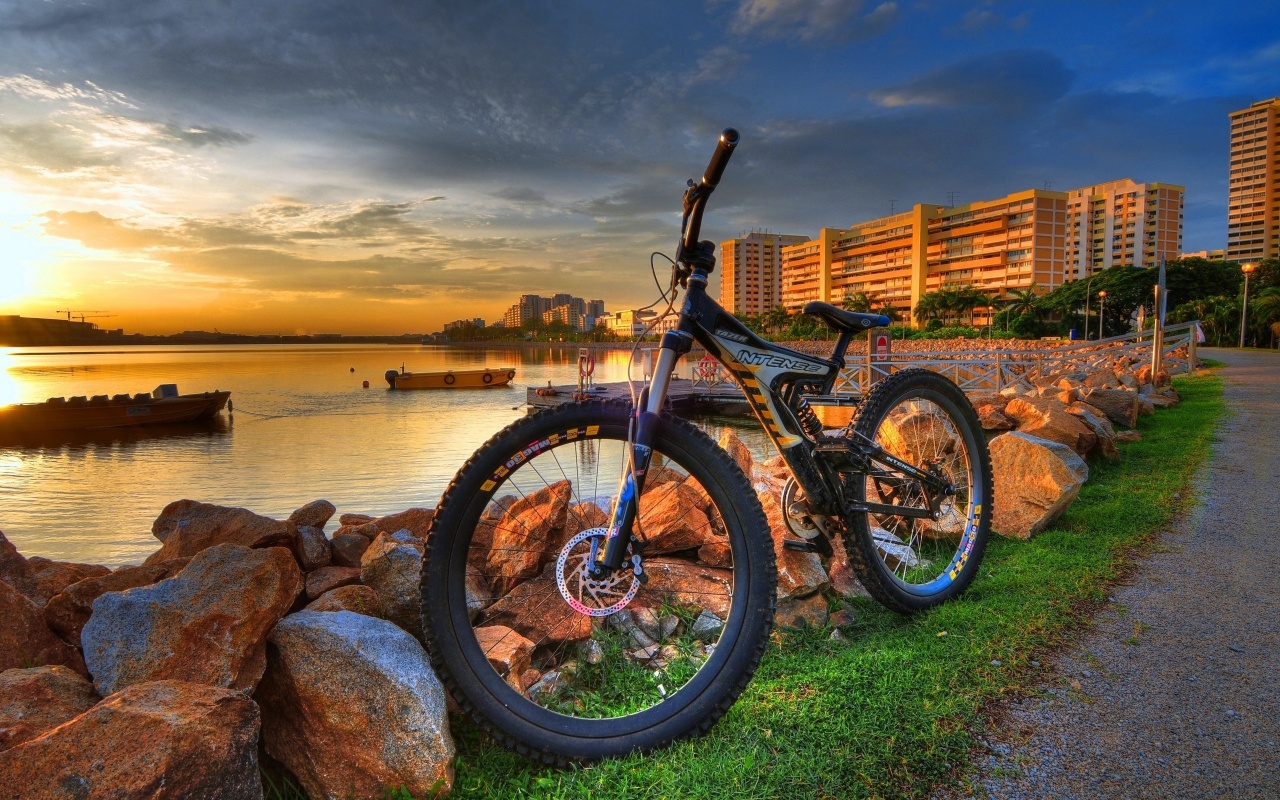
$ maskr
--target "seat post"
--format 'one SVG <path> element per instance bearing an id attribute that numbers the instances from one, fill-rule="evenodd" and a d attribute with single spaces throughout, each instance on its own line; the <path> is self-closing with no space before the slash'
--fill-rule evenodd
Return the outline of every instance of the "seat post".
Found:
<path id="1" fill-rule="evenodd" d="M 847 365 L 843 356 L 855 333 L 854 331 L 846 329 L 841 331 L 836 343 L 832 356 L 830 360 L 834 362 L 842 369 Z"/>

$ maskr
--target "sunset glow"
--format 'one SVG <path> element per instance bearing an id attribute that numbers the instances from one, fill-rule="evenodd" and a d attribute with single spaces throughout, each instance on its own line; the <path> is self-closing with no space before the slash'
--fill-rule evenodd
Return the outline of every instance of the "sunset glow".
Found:
<path id="1" fill-rule="evenodd" d="M 964 201 L 1041 186 L 1078 186 L 1126 177 L 1186 185 L 1186 249 L 1220 248 L 1224 241 L 1226 113 L 1256 98 L 1280 94 L 1277 11 L 1262 4 L 1162 6 L 1157 14 L 1129 4 L 926 8 L 894 3 L 780 3 L 737 0 L 630 10 L 556 4 L 499 15 L 430 4 L 367 13 L 350 8 L 267 12 L 249 3 L 194 11 L 182 5 L 15 4 L 0 14 L 0 313 L 48 317 L 58 310 L 109 314 L 88 321 L 141 334 L 213 328 L 248 333 L 427 333 L 460 316 L 494 319 L 523 292 L 602 296 L 613 310 L 654 300 L 647 255 L 674 246 L 682 181 L 699 171 L 721 126 L 741 128 L 745 142 L 706 223 L 706 236 L 723 240 L 753 227 L 806 235 L 922 202 Z"/>

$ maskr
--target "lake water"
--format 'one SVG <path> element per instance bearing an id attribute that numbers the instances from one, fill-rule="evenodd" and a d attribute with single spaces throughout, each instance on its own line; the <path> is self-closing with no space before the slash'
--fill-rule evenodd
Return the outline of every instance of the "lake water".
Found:
<path id="1" fill-rule="evenodd" d="M 434 507 L 455 471 L 480 444 L 508 423 L 525 414 L 526 387 L 577 381 L 577 348 L 502 349 L 369 345 L 299 346 L 68 348 L 0 348 L 0 404 L 43 401 L 47 397 L 148 392 L 161 383 L 176 383 L 183 393 L 230 389 L 234 410 L 212 426 L 159 437 L 137 428 L 40 446 L 0 446 L 0 528 L 24 555 L 105 564 L 139 563 L 159 546 L 149 528 L 164 505 L 181 498 L 242 507 L 280 519 L 314 498 L 328 499 L 343 513 L 385 514 L 416 506 Z M 517 376 L 511 387 L 477 390 L 388 391 L 382 374 L 403 364 L 410 371 L 483 366 L 516 366 Z M 716 437 L 726 425 L 735 428 L 757 455 L 773 455 L 757 423 L 752 419 L 710 418 L 698 422 Z M 596 351 L 598 381 L 624 380 L 630 352 Z"/>

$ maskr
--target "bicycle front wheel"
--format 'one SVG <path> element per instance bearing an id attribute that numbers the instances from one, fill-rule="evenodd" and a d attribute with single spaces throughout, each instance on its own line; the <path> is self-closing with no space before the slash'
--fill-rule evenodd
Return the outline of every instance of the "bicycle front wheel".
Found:
<path id="1" fill-rule="evenodd" d="M 727 454 L 698 429 L 675 417 L 663 417 L 639 503 L 632 548 L 622 569 L 601 577 L 588 573 L 595 551 L 602 548 L 626 461 L 629 408 L 619 403 L 583 403 L 537 413 L 493 436 L 458 473 L 437 508 L 422 571 L 423 628 L 433 665 L 458 704 L 499 741 L 545 763 L 581 762 L 648 749 L 707 730 L 730 707 L 758 665 L 772 624 L 775 565 L 766 519 L 751 485 Z"/>
<path id="2" fill-rule="evenodd" d="M 877 386 L 863 403 L 853 426 L 853 436 L 869 438 L 896 459 L 935 475 L 954 490 L 942 499 L 936 518 L 885 513 L 853 513 L 846 519 L 846 549 L 855 572 L 870 594 L 887 607 L 906 614 L 927 609 L 960 595 L 972 582 L 984 553 L 990 525 L 993 491 L 990 458 L 982 430 L 968 398 L 953 382 L 938 374 L 920 368 L 897 372 Z M 853 503 L 870 502 L 920 510 L 930 508 L 920 483 L 892 466 L 876 462 L 865 476 L 856 476 L 846 490 Z"/>

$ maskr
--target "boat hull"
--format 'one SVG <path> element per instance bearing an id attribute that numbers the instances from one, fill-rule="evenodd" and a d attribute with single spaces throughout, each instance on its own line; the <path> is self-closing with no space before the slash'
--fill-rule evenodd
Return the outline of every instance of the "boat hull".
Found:
<path id="1" fill-rule="evenodd" d="M 454 370 L 440 372 L 425 372 L 421 373 L 389 371 L 386 377 L 391 388 L 400 390 L 421 389 L 492 388 L 508 385 L 516 373 L 514 368 Z"/>
<path id="2" fill-rule="evenodd" d="M 222 410 L 230 397 L 230 392 L 208 392 L 155 399 L 114 400 L 103 402 L 22 404 L 0 408 L 0 436 L 11 437 L 65 431 L 83 431 L 192 422 L 209 419 Z"/>

